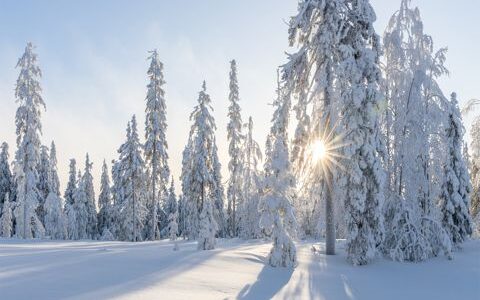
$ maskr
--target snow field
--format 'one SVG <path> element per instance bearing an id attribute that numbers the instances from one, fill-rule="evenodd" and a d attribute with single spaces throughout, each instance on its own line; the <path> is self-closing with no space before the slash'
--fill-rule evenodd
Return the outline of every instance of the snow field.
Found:
<path id="1" fill-rule="evenodd" d="M 323 254 L 324 243 L 303 242 L 297 243 L 299 265 L 294 269 L 269 267 L 265 262 L 271 243 L 260 241 L 219 240 L 218 249 L 198 252 L 196 242 L 179 241 L 180 251 L 173 251 L 173 243 L 169 241 L 134 243 L 125 242 L 67 241 L 27 241 L 12 239 L 0 239 L 0 299 L 210 299 L 365 299 L 369 300 L 382 299 L 476 299 L 480 294 L 480 241 L 468 241 L 462 250 L 456 251 L 454 260 L 438 257 L 422 263 L 401 263 L 380 259 L 367 266 L 355 267 L 346 262 L 343 241 L 339 241 L 337 256 L 327 256 Z M 312 243 L 318 251 L 312 252 Z"/>

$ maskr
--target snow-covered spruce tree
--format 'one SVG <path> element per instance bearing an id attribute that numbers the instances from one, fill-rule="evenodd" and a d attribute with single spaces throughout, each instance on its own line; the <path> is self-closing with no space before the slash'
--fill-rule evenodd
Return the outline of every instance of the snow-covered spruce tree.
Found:
<path id="1" fill-rule="evenodd" d="M 19 105 L 16 115 L 17 150 L 15 156 L 14 169 L 15 179 L 17 183 L 17 205 L 14 212 L 16 221 L 16 227 L 15 231 L 17 236 L 23 238 L 42 237 L 44 234 L 44 228 L 36 213 L 40 197 L 37 187 L 38 181 L 37 166 L 39 162 L 40 148 L 41 144 L 40 137 L 42 128 L 40 119 L 42 109 L 45 109 L 45 104 L 42 98 L 39 80 L 41 76 L 41 71 L 37 64 L 37 56 L 33 51 L 33 45 L 28 43 L 22 56 L 17 63 L 17 68 L 20 68 L 20 73 L 16 83 L 15 96 Z"/>
<path id="2" fill-rule="evenodd" d="M 11 195 L 13 194 L 14 185 L 13 180 L 13 176 L 10 169 L 9 158 L 9 148 L 7 143 L 3 142 L 1 146 L 0 159 L 0 211 L 2 207 L 5 200 L 6 195 L 9 194 L 11 199 L 12 199 Z"/>
<path id="3" fill-rule="evenodd" d="M 146 181 L 145 172 L 145 164 L 142 155 L 142 146 L 139 141 L 137 130 L 137 125 L 135 116 L 133 116 L 127 127 L 127 141 L 120 147 L 119 152 L 120 156 L 118 161 L 120 186 L 122 187 L 123 199 L 120 200 L 119 207 L 119 220 L 121 229 L 118 237 L 123 240 L 134 241 L 143 241 L 142 233 L 147 215 L 145 181 Z"/>
<path id="4" fill-rule="evenodd" d="M 37 167 L 38 181 L 37 186 L 39 193 L 40 197 L 39 198 L 39 202 L 37 210 L 37 214 L 43 225 L 44 223 L 45 212 L 44 209 L 44 203 L 46 199 L 50 192 L 49 189 L 50 165 L 49 148 L 45 146 L 41 146 L 40 155 L 40 159 Z"/>
<path id="5" fill-rule="evenodd" d="M 85 195 L 87 199 L 86 205 L 88 218 L 87 221 L 87 234 L 88 238 L 92 239 L 96 239 L 98 234 L 97 223 L 97 219 L 96 202 L 93 184 L 92 167 L 93 163 L 91 163 L 88 153 L 86 153 L 85 168 L 82 180 L 84 184 L 85 191 Z"/>
<path id="6" fill-rule="evenodd" d="M 69 238 L 74 239 L 87 239 L 89 238 L 87 230 L 88 226 L 89 217 L 88 208 L 88 200 L 84 178 L 79 170 L 78 172 L 77 179 L 77 187 L 73 195 L 74 203 L 70 209 L 72 210 L 71 214 L 75 216 L 75 219 L 70 219 L 70 216 L 68 216 L 68 222 L 67 227 L 71 230 L 76 230 L 76 232 L 69 232 Z M 71 222 L 76 222 L 73 224 L 69 223 Z"/>
<path id="7" fill-rule="evenodd" d="M 187 214 L 187 234 L 190 239 L 195 239 L 199 238 L 200 214 L 204 209 L 205 202 L 212 201 L 213 213 L 217 224 L 224 224 L 223 205 L 223 188 L 221 184 L 220 164 L 218 158 L 215 137 L 215 122 L 211 114 L 210 97 L 206 92 L 206 85 L 203 81 L 202 89 L 199 94 L 198 104 L 192 113 L 190 119 L 193 123 L 190 132 L 188 142 L 183 154 L 182 169 L 182 187 L 183 197 L 185 197 Z"/>
<path id="8" fill-rule="evenodd" d="M 288 57 L 289 61 L 282 69 L 288 95 L 292 100 L 297 99 L 297 103 L 294 107 L 298 122 L 292 152 L 293 169 L 297 175 L 305 178 L 302 182 L 302 186 L 297 195 L 295 203 L 300 224 L 305 234 L 314 236 L 317 231 L 317 224 L 321 220 L 329 220 L 327 234 L 328 240 L 333 242 L 328 248 L 333 251 L 335 237 L 334 218 L 335 214 L 333 201 L 335 197 L 340 204 L 345 196 L 338 194 L 336 188 L 327 194 L 324 181 L 338 176 L 335 171 L 337 166 L 319 174 L 318 163 L 312 160 L 309 149 L 320 139 L 324 139 L 330 135 L 335 138 L 340 135 L 327 125 L 334 125 L 337 121 L 339 112 L 343 105 L 342 98 L 337 88 L 340 70 L 339 66 L 342 62 L 339 52 L 339 41 L 344 34 L 346 5 L 344 0 L 309 0 L 299 2 L 298 14 L 291 19 L 289 33 L 289 42 L 291 46 L 298 46 L 298 51 Z M 324 211 L 327 218 L 319 216 L 319 211 Z M 334 140 L 334 144 L 342 145 L 344 141 Z M 330 208 L 321 210 L 320 205 Z"/>
<path id="9" fill-rule="evenodd" d="M 67 187 L 64 193 L 65 206 L 69 205 L 73 205 L 74 201 L 73 196 L 77 187 L 77 179 L 76 160 L 74 159 L 70 159 L 69 168 L 69 181 L 68 179 Z"/>
<path id="10" fill-rule="evenodd" d="M 68 235 L 67 232 L 67 220 L 64 212 L 62 200 L 60 197 L 59 186 L 59 181 L 57 167 L 56 148 L 54 143 L 52 140 L 49 157 L 49 163 L 47 187 L 49 193 L 45 201 L 43 209 L 44 213 L 44 222 L 46 235 L 53 239 L 66 239 Z"/>
<path id="11" fill-rule="evenodd" d="M 78 229 L 76 223 L 76 215 L 74 203 L 75 203 L 74 196 L 77 188 L 76 167 L 76 163 L 75 159 L 70 159 L 69 170 L 69 178 L 66 189 L 64 193 L 64 211 L 66 219 L 68 238 L 73 240 L 77 239 L 78 233 Z"/>
<path id="12" fill-rule="evenodd" d="M 378 116 L 380 72 L 379 66 L 380 42 L 373 27 L 376 16 L 368 0 L 346 0 L 346 32 L 340 41 L 340 53 L 342 62 L 340 65 L 341 75 L 339 79 L 344 108 L 342 112 L 343 122 L 343 129 L 346 133 L 346 140 L 347 146 L 343 149 L 346 157 L 346 169 L 349 170 L 346 175 L 347 185 L 345 204 L 345 212 L 347 223 L 347 234 L 346 249 L 348 260 L 355 265 L 361 265 L 366 264 L 374 258 L 384 238 L 382 207 L 384 199 L 383 194 L 384 172 L 379 154 L 381 150 L 380 131 Z"/>
<path id="13" fill-rule="evenodd" d="M 253 138 L 253 122 L 252 117 L 249 117 L 248 123 L 246 124 L 247 133 L 241 150 L 244 156 L 243 171 L 243 183 L 242 187 L 243 191 L 242 215 L 240 219 L 240 237 L 248 239 L 261 237 L 261 230 L 259 224 L 260 218 L 260 214 L 258 210 L 260 196 L 259 192 L 260 186 L 259 164 L 262 159 L 262 154 L 258 143 Z"/>
<path id="14" fill-rule="evenodd" d="M 51 144 L 49 157 L 50 161 L 49 180 L 49 192 L 52 192 L 59 196 L 60 196 L 60 184 L 58 174 L 58 164 L 56 150 L 56 146 L 54 142 L 52 140 Z"/>
<path id="15" fill-rule="evenodd" d="M 388 184 L 387 202 L 385 206 L 386 239 L 383 247 L 386 254 L 395 260 L 421 261 L 442 251 L 450 256 L 450 244 L 436 214 L 438 213 L 433 201 L 439 197 L 438 183 L 443 181 L 443 163 L 447 158 L 441 153 L 446 153 L 444 138 L 444 113 L 446 100 L 436 81 L 439 76 L 448 73 L 444 66 L 446 49 L 442 49 L 434 54 L 432 38 L 423 32 L 423 26 L 418 9 L 410 9 L 408 0 L 403 0 L 399 11 L 392 16 L 384 35 L 385 69 L 385 86 L 387 106 L 383 124 L 388 156 L 387 164 Z M 431 157 L 432 150 L 437 154 Z"/>
<path id="16" fill-rule="evenodd" d="M 7 192 L 4 197 L 4 201 L 2 211 L 1 209 L 0 226 L 0 236 L 5 238 L 9 238 L 12 237 L 13 231 L 13 211 L 14 203 L 9 200 L 9 195 Z"/>
<path id="17" fill-rule="evenodd" d="M 173 213 L 177 213 L 178 211 L 177 197 L 176 196 L 173 176 L 172 175 L 170 187 L 168 190 L 168 196 L 165 202 L 165 209 L 164 207 L 165 213 L 169 216 Z"/>
<path id="18" fill-rule="evenodd" d="M 191 158 L 192 148 L 191 137 L 189 136 L 187 143 L 182 153 L 182 169 L 180 178 L 181 182 L 182 192 L 181 201 L 181 218 L 183 219 L 183 223 L 181 223 L 182 232 L 182 236 L 191 239 L 196 238 L 196 228 L 198 228 L 198 207 L 196 202 L 191 198 L 194 194 L 193 186 L 194 188 L 191 164 Z"/>
<path id="19" fill-rule="evenodd" d="M 146 108 L 145 131 L 145 162 L 148 170 L 149 178 L 149 201 L 148 205 L 149 215 L 148 233 L 147 238 L 151 240 L 158 239 L 160 230 L 158 227 L 158 219 L 157 212 L 159 208 L 159 203 L 161 199 L 165 199 L 167 195 L 167 187 L 170 174 L 168 163 L 168 153 L 167 155 L 168 145 L 166 139 L 166 131 L 167 127 L 166 118 L 166 113 L 165 92 L 163 87 L 165 83 L 163 72 L 163 65 L 158 56 L 157 50 L 152 50 L 150 58 L 150 66 L 147 73 L 151 82 L 147 85 Z"/>
<path id="20" fill-rule="evenodd" d="M 98 225 L 98 232 L 102 240 L 104 236 L 109 237 L 113 234 L 111 228 L 112 230 L 113 215 L 112 217 L 113 209 L 112 196 L 110 184 L 110 180 L 108 172 L 108 168 L 104 159 L 102 167 L 101 184 L 99 197 L 98 202 L 99 208 L 99 212 L 97 217 Z"/>
<path id="21" fill-rule="evenodd" d="M 446 131 L 448 157 L 445 163 L 444 169 L 445 173 L 445 180 L 442 186 L 441 200 L 442 218 L 443 225 L 449 235 L 452 242 L 455 246 L 461 243 L 472 233 L 472 221 L 469 213 L 470 195 L 472 189 L 466 163 L 463 157 L 462 152 L 464 129 L 458 105 L 457 97 L 454 92 L 451 96 L 450 110 L 448 114 L 448 124 Z"/>
<path id="22" fill-rule="evenodd" d="M 279 86 L 278 97 L 274 103 L 275 109 L 270 132 L 273 144 L 267 160 L 267 164 L 263 187 L 263 193 L 259 208 L 261 214 L 260 223 L 260 227 L 271 234 L 273 241 L 273 246 L 270 252 L 269 259 L 269 264 L 274 267 L 295 267 L 297 263 L 296 252 L 296 248 L 290 236 L 295 234 L 296 226 L 296 222 L 291 202 L 295 186 L 295 179 L 292 172 L 289 158 L 288 145 L 288 127 L 290 107 L 291 105 L 290 98 L 285 96 Z"/>
<path id="23" fill-rule="evenodd" d="M 229 106 L 228 111 L 229 122 L 227 126 L 227 138 L 229 142 L 229 146 L 228 150 L 230 158 L 228 166 L 230 174 L 227 191 L 227 199 L 228 235 L 232 237 L 237 237 L 239 228 L 238 223 L 238 216 L 243 214 L 237 212 L 243 206 L 242 181 L 242 163 L 243 165 L 241 147 L 244 138 L 242 134 L 242 125 L 241 110 L 239 104 L 239 91 L 237 75 L 237 68 L 236 61 L 232 60 L 230 64 L 229 100 L 230 104 Z"/>

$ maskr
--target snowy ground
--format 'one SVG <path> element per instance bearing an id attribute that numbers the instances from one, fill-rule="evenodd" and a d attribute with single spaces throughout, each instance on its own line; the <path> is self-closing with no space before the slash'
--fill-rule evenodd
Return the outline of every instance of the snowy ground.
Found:
<path id="1" fill-rule="evenodd" d="M 299 265 L 295 270 L 275 269 L 264 265 L 264 259 L 271 245 L 260 242 L 246 242 L 235 240 L 223 240 L 215 251 L 197 251 L 195 242 L 180 242 L 181 251 L 173 252 L 169 241 L 138 243 L 78 241 L 74 242 L 0 240 L 0 299 L 99 299 L 108 298 L 131 299 L 309 299 L 436 299 L 480 299 L 480 241 L 471 241 L 466 243 L 463 250 L 457 253 L 453 262 L 440 257 L 421 264 L 399 263 L 379 259 L 372 265 L 360 267 L 349 266 L 345 261 L 344 252 L 340 245 L 339 255 L 331 257 L 313 253 L 310 249 L 312 244 L 307 242 L 298 244 Z M 316 247 L 323 248 L 323 244 L 317 242 Z"/>

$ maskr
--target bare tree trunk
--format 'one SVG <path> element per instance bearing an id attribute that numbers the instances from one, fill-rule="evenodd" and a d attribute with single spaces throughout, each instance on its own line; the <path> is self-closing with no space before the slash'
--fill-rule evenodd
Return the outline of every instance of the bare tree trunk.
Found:
<path id="1" fill-rule="evenodd" d="M 132 180 L 132 191 L 133 209 L 133 221 L 132 219 L 133 227 L 133 241 L 135 242 L 137 241 L 136 236 L 137 238 L 136 229 L 136 206 L 135 191 L 134 180 Z"/>
<path id="2" fill-rule="evenodd" d="M 236 227 L 237 229 L 236 222 L 236 196 L 234 193 L 232 201 L 232 229 L 233 237 L 235 237 L 237 236 Z M 234 185 L 235 187 L 235 184 Z"/>
<path id="3" fill-rule="evenodd" d="M 157 169 L 156 156 L 156 152 L 154 149 L 154 159 L 152 159 L 153 163 L 152 170 L 152 210 L 152 219 L 153 217 L 152 226 L 152 237 L 151 235 L 152 240 L 156 240 L 156 230 L 158 221 L 157 220 L 157 210 L 156 189 L 156 175 Z M 155 148 L 156 150 L 156 146 L 154 146 Z"/>
<path id="4" fill-rule="evenodd" d="M 324 171 L 325 177 L 324 185 L 326 196 L 326 255 L 335 255 L 335 244 L 336 240 L 335 233 L 334 208 L 332 197 L 331 188 L 332 183 L 333 185 L 333 174 L 328 166 L 324 166 Z M 333 83 L 330 64 L 328 67 L 327 78 L 328 86 L 325 90 L 325 101 L 324 99 L 325 111 L 324 110 L 325 117 L 324 122 L 327 132 L 333 135 L 331 124 L 331 98 L 330 89 L 333 85 Z"/>
<path id="5" fill-rule="evenodd" d="M 326 199 L 326 255 L 335 255 L 335 243 L 336 239 L 335 234 L 334 208 L 331 190 L 329 183 L 332 183 L 333 177 L 331 171 L 326 171 L 326 175 L 328 178 L 324 184 L 325 185 Z"/>

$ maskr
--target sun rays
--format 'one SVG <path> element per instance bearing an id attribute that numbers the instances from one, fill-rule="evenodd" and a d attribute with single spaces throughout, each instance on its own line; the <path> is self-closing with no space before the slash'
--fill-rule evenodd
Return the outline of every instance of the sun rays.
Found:
<path id="1" fill-rule="evenodd" d="M 342 153 L 344 147 L 349 144 L 345 141 L 345 134 L 338 131 L 339 119 L 331 126 L 329 119 L 323 123 L 323 126 L 317 126 L 318 129 L 312 135 L 307 146 L 305 165 L 306 169 L 308 169 L 306 176 L 314 176 L 325 180 L 329 187 L 331 187 L 333 178 L 334 170 L 337 169 L 343 172 L 347 171 L 344 166 L 344 162 L 346 158 Z"/>

